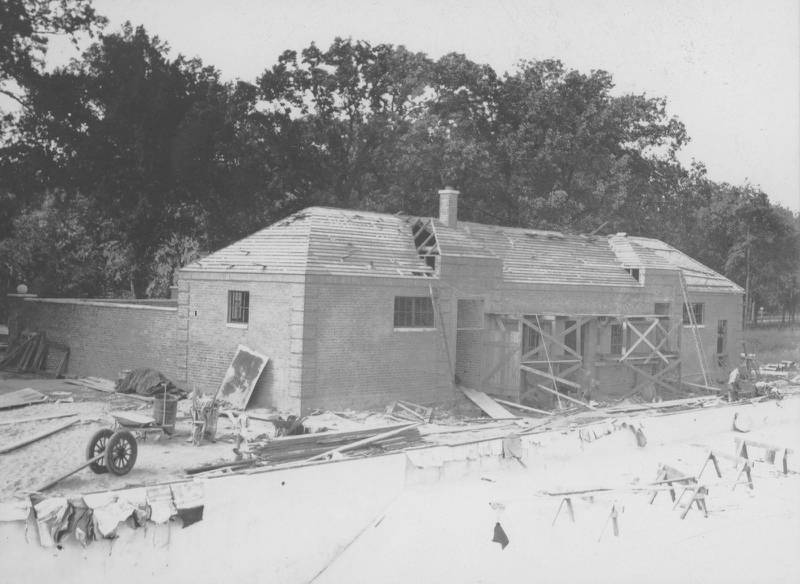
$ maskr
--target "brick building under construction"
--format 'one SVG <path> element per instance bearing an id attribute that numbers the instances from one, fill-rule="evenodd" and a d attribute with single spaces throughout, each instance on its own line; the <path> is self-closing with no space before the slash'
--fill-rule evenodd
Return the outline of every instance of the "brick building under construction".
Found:
<path id="1" fill-rule="evenodd" d="M 647 397 L 675 397 L 682 387 L 706 386 L 723 379 L 735 361 L 741 329 L 742 288 L 662 241 L 618 233 L 610 236 L 576 235 L 458 221 L 458 191 L 441 190 L 439 218 L 405 216 L 316 207 L 305 209 L 183 268 L 178 275 L 176 299 L 165 301 L 47 299 L 11 294 L 11 337 L 23 329 L 46 331 L 48 339 L 70 347 L 67 374 L 116 377 L 121 370 L 145 366 L 159 369 L 179 385 L 214 392 L 240 343 L 271 358 L 250 403 L 291 411 L 380 407 L 399 398 L 426 404 L 452 401 L 456 384 L 479 389 L 516 401 L 548 407 L 555 398 L 552 390 L 599 400 L 640 393 Z"/>

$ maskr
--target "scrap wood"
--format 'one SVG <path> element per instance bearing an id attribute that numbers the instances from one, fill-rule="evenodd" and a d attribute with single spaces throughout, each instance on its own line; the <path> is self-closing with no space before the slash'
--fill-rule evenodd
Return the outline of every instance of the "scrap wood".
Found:
<path id="1" fill-rule="evenodd" d="M 66 380 L 66 383 L 72 384 L 107 393 L 115 393 L 115 386 L 113 382 L 106 379 L 95 377 L 87 377 L 73 380 Z"/>
<path id="2" fill-rule="evenodd" d="M 0 369 L 13 370 L 17 372 L 34 372 L 41 369 L 46 353 L 46 337 L 44 333 L 34 332 L 20 343 L 10 350 L 0 362 Z"/>
<path id="3" fill-rule="evenodd" d="M 554 394 L 559 397 L 587 408 L 591 410 L 597 410 L 599 409 L 589 404 L 561 393 L 557 391 L 547 387 L 540 384 L 536 384 L 538 388 L 550 393 Z"/>
<path id="4" fill-rule="evenodd" d="M 716 393 L 726 390 L 720 388 L 714 387 L 707 385 L 690 382 L 685 380 L 681 383 L 687 385 Z"/>
<path id="5" fill-rule="evenodd" d="M 433 408 L 424 406 L 410 402 L 398 400 L 397 404 L 403 408 L 410 411 L 421 419 L 421 421 L 430 422 L 433 415 Z"/>
<path id="6" fill-rule="evenodd" d="M 10 408 L 31 405 L 29 404 L 39 403 L 47 400 L 47 397 L 42 393 L 31 388 L 26 388 L 8 393 L 0 396 L 0 410 Z"/>
<path id="7" fill-rule="evenodd" d="M 721 399 L 717 396 L 698 396 L 696 397 L 663 401 L 661 402 L 626 405 L 618 405 L 602 408 L 601 411 L 612 413 L 618 413 L 649 409 L 663 409 L 681 406 L 689 406 L 695 404 L 702 406 L 706 404 L 717 403 Z"/>
<path id="8" fill-rule="evenodd" d="M 554 412 L 550 411 L 542 410 L 521 404 L 509 401 L 504 400 L 493 396 L 491 396 L 495 401 L 501 404 L 517 409 L 524 411 L 528 411 L 545 415 L 553 415 Z"/>
<path id="9" fill-rule="evenodd" d="M 0 421 L 0 425 L 8 425 L 19 424 L 29 422 L 43 421 L 53 419 L 76 416 L 78 413 L 68 413 L 66 414 L 60 414 L 44 416 L 37 417 L 25 418 L 6 420 Z"/>
<path id="10" fill-rule="evenodd" d="M 64 479 L 76 473 L 94 463 L 103 460 L 105 457 L 105 450 L 104 452 L 91 459 L 84 462 L 79 466 L 66 473 L 41 485 L 35 488 L 32 492 L 37 493 L 43 492 L 52 487 Z"/>
<path id="11" fill-rule="evenodd" d="M 413 421 L 429 422 L 433 413 L 433 409 L 408 402 L 398 400 L 389 405 L 386 410 L 387 415 L 404 419 L 410 419 Z"/>
<path id="12" fill-rule="evenodd" d="M 381 433 L 374 436 L 357 441 L 357 442 L 341 446 L 314 456 L 308 459 L 307 462 L 311 462 L 320 459 L 324 460 L 329 459 L 346 451 L 351 450 L 377 442 L 415 428 L 423 424 L 423 422 L 407 425 L 390 431 Z"/>
<path id="13" fill-rule="evenodd" d="M 33 436 L 24 439 L 7 446 L 0 447 L 0 454 L 4 454 L 25 446 L 51 435 L 64 430 L 70 427 L 78 422 L 78 420 L 72 420 L 57 427 L 49 429 Z"/>
<path id="14" fill-rule="evenodd" d="M 490 417 L 497 419 L 503 419 L 514 418 L 515 416 L 505 408 L 500 405 L 485 393 L 470 388 L 458 386 L 462 393 Z"/>

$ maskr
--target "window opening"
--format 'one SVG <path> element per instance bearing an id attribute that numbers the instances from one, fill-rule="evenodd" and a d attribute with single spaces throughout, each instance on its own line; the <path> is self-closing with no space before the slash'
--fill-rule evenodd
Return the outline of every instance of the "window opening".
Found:
<path id="1" fill-rule="evenodd" d="M 615 355 L 618 354 L 622 354 L 623 350 L 623 328 L 621 324 L 612 324 L 610 328 L 611 332 L 610 353 Z"/>
<path id="2" fill-rule="evenodd" d="M 432 302 L 430 297 L 395 297 L 394 312 L 394 328 L 434 328 L 434 315 Z"/>
<path id="3" fill-rule="evenodd" d="M 694 315 L 694 320 L 696 325 L 704 325 L 704 303 L 691 303 L 692 314 Z M 687 305 L 684 303 L 683 310 L 683 325 L 691 325 L 691 322 L 689 314 Z"/>
<path id="4" fill-rule="evenodd" d="M 716 353 L 719 355 L 725 354 L 727 351 L 727 320 L 718 320 L 717 333 L 717 349 Z"/>
<path id="5" fill-rule="evenodd" d="M 249 323 L 249 291 L 228 290 L 228 313 L 227 322 L 232 323 Z"/>

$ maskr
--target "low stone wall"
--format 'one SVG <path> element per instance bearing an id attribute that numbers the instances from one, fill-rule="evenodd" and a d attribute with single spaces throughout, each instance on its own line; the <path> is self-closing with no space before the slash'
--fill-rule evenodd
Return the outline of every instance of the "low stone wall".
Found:
<path id="1" fill-rule="evenodd" d="M 120 371 L 142 367 L 149 367 L 159 370 L 181 387 L 185 383 L 186 345 L 177 335 L 177 305 L 174 301 L 140 302 L 121 300 L 48 299 L 28 295 L 10 295 L 9 336 L 13 341 L 23 330 L 45 332 L 48 339 L 68 346 L 70 350 L 66 373 L 71 376 L 97 376 L 116 379 Z"/>

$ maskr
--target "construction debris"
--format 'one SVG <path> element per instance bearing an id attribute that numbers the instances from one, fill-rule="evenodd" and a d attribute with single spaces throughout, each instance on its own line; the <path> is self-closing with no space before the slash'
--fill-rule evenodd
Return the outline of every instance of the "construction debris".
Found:
<path id="1" fill-rule="evenodd" d="M 387 414 L 412 421 L 419 421 L 427 423 L 431 421 L 433 414 L 433 408 L 423 406 L 404 401 L 398 400 L 389 405 L 386 410 Z"/>
<path id="2" fill-rule="evenodd" d="M 118 393 L 129 394 L 135 394 L 146 397 L 159 396 L 166 394 L 178 396 L 182 398 L 186 396 L 186 392 L 176 387 L 175 384 L 160 372 L 154 369 L 148 368 L 140 368 L 129 372 L 121 379 L 117 383 L 114 390 Z"/>
<path id="3" fill-rule="evenodd" d="M 7 355 L 0 362 L 0 369 L 22 373 L 32 373 L 38 371 L 43 368 L 44 361 L 47 349 L 46 335 L 41 331 L 22 335 L 22 341 L 8 351 Z"/>
<path id="4" fill-rule="evenodd" d="M 0 410 L 5 409 L 30 405 L 47 401 L 47 397 L 43 394 L 31 388 L 26 388 L 8 393 L 0 396 Z"/>
<path id="5" fill-rule="evenodd" d="M 71 380 L 66 380 L 66 383 L 87 388 L 106 393 L 115 393 L 115 386 L 113 381 L 98 377 L 87 377 Z"/>
<path id="6" fill-rule="evenodd" d="M 262 464 L 274 464 L 310 460 L 315 460 L 329 456 L 335 451 L 339 453 L 349 450 L 356 450 L 371 447 L 383 452 L 397 450 L 421 443 L 420 433 L 417 428 L 418 424 L 403 424 L 401 425 L 342 432 L 325 432 L 280 438 L 259 444 L 255 443 L 250 446 L 254 458 L 250 460 L 229 462 L 186 469 L 186 473 L 190 475 L 227 468 L 235 469 Z"/>
<path id="7" fill-rule="evenodd" d="M 0 426 L 7 425 L 15 425 L 25 423 L 43 421 L 68 417 L 72 417 L 78 415 L 75 413 L 67 413 L 63 414 L 58 414 L 52 415 L 27 418 L 16 419 L 6 420 L 0 421 Z"/>
<path id="8" fill-rule="evenodd" d="M 78 422 L 78 420 L 72 420 L 55 427 L 44 431 L 9 445 L 0 448 L 0 454 L 4 454 L 25 446 L 35 442 L 51 435 L 62 431 L 70 427 Z"/>
<path id="9" fill-rule="evenodd" d="M 516 417 L 514 415 L 486 394 L 482 392 L 466 387 L 459 387 L 462 393 L 490 417 L 497 419 L 511 419 Z"/>

